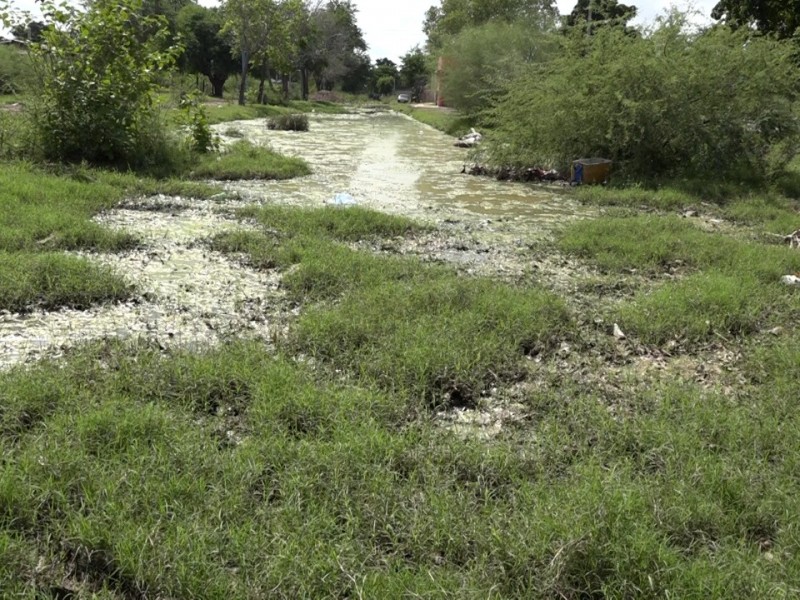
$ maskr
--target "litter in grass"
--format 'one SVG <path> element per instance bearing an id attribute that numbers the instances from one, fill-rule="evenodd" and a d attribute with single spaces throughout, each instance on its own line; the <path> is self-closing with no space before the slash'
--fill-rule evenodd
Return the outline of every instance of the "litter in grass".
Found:
<path id="1" fill-rule="evenodd" d="M 357 205 L 357 202 L 353 196 L 347 193 L 337 193 L 326 203 L 335 206 L 352 206 Z"/>

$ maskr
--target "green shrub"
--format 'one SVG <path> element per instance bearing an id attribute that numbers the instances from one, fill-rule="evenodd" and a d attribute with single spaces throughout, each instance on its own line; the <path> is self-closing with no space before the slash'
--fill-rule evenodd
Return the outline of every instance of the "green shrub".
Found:
<path id="1" fill-rule="evenodd" d="M 280 115 L 269 120 L 267 124 L 268 129 L 274 130 L 293 131 L 302 131 L 304 132 L 309 130 L 309 118 L 304 114 L 290 114 L 286 115 Z"/>
<path id="2" fill-rule="evenodd" d="M 565 170 L 573 159 L 600 155 L 615 161 L 615 170 L 636 178 L 687 176 L 737 180 L 757 179 L 781 171 L 797 152 L 800 125 L 794 102 L 800 75 L 792 58 L 793 44 L 755 35 L 747 28 L 735 31 L 721 26 L 697 33 L 687 28 L 682 16 L 675 13 L 646 36 L 633 36 L 615 28 L 599 28 L 593 36 L 577 35 L 565 37 L 562 54 L 545 65 L 533 66 L 507 83 L 505 95 L 492 113 L 497 129 L 490 155 L 494 162 L 517 165 L 552 165 Z"/>
<path id="3" fill-rule="evenodd" d="M 40 80 L 41 97 L 36 107 L 38 132 L 46 158 L 60 161 L 135 166 L 146 163 L 152 154 L 153 128 L 164 128 L 156 119 L 153 105 L 159 73 L 173 65 L 178 50 L 172 46 L 165 49 L 169 33 L 163 18 L 142 15 L 142 0 L 97 0 L 84 11 L 46 1 L 42 10 L 60 24 L 44 29 L 42 44 L 32 44 L 32 55 Z"/>

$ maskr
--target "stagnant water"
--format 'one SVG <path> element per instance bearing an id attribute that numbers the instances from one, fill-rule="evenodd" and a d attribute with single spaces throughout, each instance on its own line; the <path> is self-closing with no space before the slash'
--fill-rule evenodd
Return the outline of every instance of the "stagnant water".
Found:
<path id="1" fill-rule="evenodd" d="M 337 115 L 312 115 L 310 133 L 270 132 L 262 120 L 227 123 L 215 127 L 227 143 L 241 137 L 308 160 L 314 172 L 311 176 L 283 182 L 236 182 L 225 185 L 229 193 L 224 201 L 158 197 L 139 199 L 96 217 L 98 222 L 135 233 L 142 242 L 140 249 L 122 254 L 86 254 L 90 259 L 114 268 L 137 287 L 137 298 L 130 302 L 95 307 L 84 311 L 68 309 L 19 315 L 0 312 L 0 369 L 45 356 L 55 356 L 78 343 L 101 338 L 146 338 L 166 348 L 174 346 L 203 347 L 232 335 L 251 335 L 270 340 L 281 334 L 293 309 L 284 299 L 278 274 L 253 271 L 233 259 L 207 249 L 203 241 L 217 233 L 243 226 L 217 209 L 255 203 L 279 203 L 321 207 L 337 193 L 348 192 L 362 206 L 430 221 L 449 229 L 447 234 L 432 242 L 439 260 L 493 260 L 492 249 L 446 242 L 466 234 L 483 236 L 483 245 L 534 237 L 553 223 L 580 212 L 573 202 L 545 188 L 460 175 L 467 151 L 453 147 L 452 138 L 407 117 L 391 113 Z"/>

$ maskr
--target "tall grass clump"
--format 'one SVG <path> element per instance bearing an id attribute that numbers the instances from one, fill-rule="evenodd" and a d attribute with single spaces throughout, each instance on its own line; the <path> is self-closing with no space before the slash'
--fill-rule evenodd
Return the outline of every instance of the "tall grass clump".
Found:
<path id="1" fill-rule="evenodd" d="M 267 122 L 267 128 L 271 130 L 294 131 L 307 132 L 309 129 L 309 120 L 306 114 L 288 114 L 274 117 Z"/>
<path id="2" fill-rule="evenodd" d="M 497 135 L 489 153 L 493 161 L 512 165 L 550 165 L 566 170 L 573 159 L 598 155 L 615 161 L 615 169 L 632 178 L 643 179 L 681 177 L 732 180 L 759 180 L 782 171 L 798 150 L 800 121 L 793 107 L 800 76 L 794 64 L 792 43 L 752 34 L 751 30 L 714 27 L 699 32 L 688 27 L 684 15 L 674 12 L 643 35 L 631 35 L 622 28 L 599 27 L 589 37 L 579 28 L 563 38 L 562 51 L 552 61 L 531 67 L 508 82 L 504 96 L 491 112 Z"/>
<path id="3" fill-rule="evenodd" d="M 238 141 L 228 146 L 217 153 L 208 153 L 200 156 L 197 163 L 189 173 L 192 178 L 199 179 L 228 180 L 261 179 L 275 180 L 292 178 L 310 174 L 310 169 L 307 163 L 300 158 L 284 156 L 267 148 L 255 145 L 247 141 Z"/>
<path id="4" fill-rule="evenodd" d="M 0 299 L 0 310 L 22 312 L 35 308 L 49 310 L 65 307 L 84 309 L 94 304 L 124 300 L 131 296 L 132 286 L 109 269 L 97 266 L 85 259 L 53 253 L 12 253 L 0 251 L 0 279 L 3 293 Z"/>

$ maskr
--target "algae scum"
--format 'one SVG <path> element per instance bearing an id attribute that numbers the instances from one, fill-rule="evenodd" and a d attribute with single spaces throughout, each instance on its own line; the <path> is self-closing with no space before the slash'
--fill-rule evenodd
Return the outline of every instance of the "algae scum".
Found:
<path id="1" fill-rule="evenodd" d="M 119 254 L 89 254 L 89 258 L 114 268 L 135 286 L 138 296 L 131 302 L 82 310 L 39 311 L 26 314 L 0 314 L 0 368 L 47 356 L 57 356 L 64 350 L 86 341 L 109 338 L 145 338 L 162 347 L 201 348 L 232 336 L 250 335 L 269 341 L 282 333 L 297 308 L 285 300 L 278 273 L 257 271 L 232 258 L 210 250 L 206 241 L 217 234 L 245 227 L 232 210 L 257 203 L 321 207 L 337 193 L 350 193 L 359 205 L 387 213 L 405 215 L 436 226 L 436 231 L 413 240 L 401 239 L 370 249 L 417 255 L 429 260 L 452 263 L 466 271 L 515 278 L 526 269 L 518 257 L 529 241 L 547 234 L 553 224 L 584 211 L 569 200 L 543 188 L 458 175 L 467 160 L 465 151 L 452 147 L 452 138 L 402 115 L 382 113 L 312 116 L 310 133 L 268 131 L 263 120 L 223 123 L 216 128 L 226 141 L 230 132 L 280 152 L 301 157 L 311 165 L 314 174 L 294 180 L 229 182 L 218 199 L 202 201 L 162 196 L 133 200 L 95 218 L 104 225 L 133 233 L 141 242 L 136 250 Z"/>

